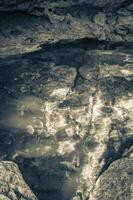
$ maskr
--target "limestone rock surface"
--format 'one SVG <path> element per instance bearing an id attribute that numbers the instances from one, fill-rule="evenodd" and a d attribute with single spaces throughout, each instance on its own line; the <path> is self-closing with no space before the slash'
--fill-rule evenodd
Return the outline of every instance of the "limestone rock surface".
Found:
<path id="1" fill-rule="evenodd" d="M 33 1 L 27 0 L 29 1 L 2 1 L 0 4 L 0 18 L 1 16 L 0 25 L 1 29 L 0 33 L 1 49 L 1 54 L 4 55 L 8 53 L 9 55 L 21 53 L 26 52 L 32 52 L 36 50 L 41 48 L 40 45 L 45 43 L 52 44 L 56 42 L 68 41 L 72 41 L 79 40 L 85 38 L 98 40 L 102 41 L 123 42 L 133 42 L 133 5 L 131 1 L 125 0 L 115 0 L 111 1 L 107 0 L 99 0 L 95 1 L 89 0 L 80 0 L 76 1 L 72 0 L 65 1 L 61 0 L 53 0 L 55 1 L 47 0 L 43 0 Z"/>
<path id="2" fill-rule="evenodd" d="M 17 164 L 14 163 L 10 161 L 1 161 L 0 164 L 0 199 L 3 200 L 37 200 L 37 199 L 28 186 L 25 182 L 17 165 Z"/>
<path id="3" fill-rule="evenodd" d="M 0 158 L 1 174 L 0 191 L 3 191 L 8 185 L 9 191 L 0 193 L 0 198 L 14 200 L 35 200 L 36 198 L 23 180 L 17 166 L 11 162 L 16 162 L 26 182 L 35 194 L 39 200 L 93 200 L 108 199 L 113 200 L 117 199 L 122 200 L 127 197 L 127 200 L 132 200 L 132 182 L 133 132 L 133 17 L 133 5 L 131 0 L 76 0 L 39 0 L 35 1 L 27 0 L 0 0 L 0 61 Z M 10 180 L 10 171 L 7 170 L 8 166 L 14 171 L 11 173 L 15 174 L 16 179 Z M 20 182 L 13 182 L 18 179 Z M 13 181 L 11 185 L 9 181 Z"/>
<path id="4" fill-rule="evenodd" d="M 98 179 L 94 189 L 92 197 L 90 199 L 98 200 L 102 199 L 109 200 L 124 199 L 122 200 L 132 199 L 133 197 L 133 188 L 132 190 L 133 184 L 132 179 L 133 173 L 132 175 L 133 169 L 133 160 L 131 159 L 120 159 L 120 160 L 113 162 L 105 173 Z"/>
<path id="5" fill-rule="evenodd" d="M 132 79 L 133 75 L 132 60 L 132 51 L 124 46 L 122 50 L 113 49 L 107 50 L 105 43 L 102 49 L 91 49 L 78 43 L 73 47 L 64 45 L 45 47 L 38 51 L 32 53 L 8 57 L 1 60 L 1 69 L 0 78 L 2 86 L 1 91 L 1 154 L 4 159 L 11 159 L 17 162 L 27 182 L 41 200 L 45 198 L 54 199 L 73 199 L 75 198 L 86 199 L 91 195 L 97 181 L 115 160 L 122 159 L 132 156 L 132 150 L 133 138 L 132 134 L 133 128 L 132 124 L 133 108 L 133 88 Z"/>

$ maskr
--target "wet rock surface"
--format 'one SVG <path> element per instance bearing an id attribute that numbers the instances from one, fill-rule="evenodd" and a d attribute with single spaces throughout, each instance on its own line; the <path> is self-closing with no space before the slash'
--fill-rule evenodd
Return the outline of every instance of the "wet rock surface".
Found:
<path id="1" fill-rule="evenodd" d="M 1 158 L 7 160 L 14 160 L 19 166 L 27 183 L 29 184 L 39 199 L 70 199 L 74 198 L 87 199 L 92 192 L 96 182 L 108 168 L 112 162 L 118 159 L 131 156 L 132 150 L 133 139 L 132 134 L 132 123 L 133 107 L 132 92 L 133 88 L 132 79 L 133 72 L 132 63 L 132 50 L 105 50 L 105 45 L 103 50 L 96 50 L 78 47 L 68 47 L 64 45 L 59 48 L 50 47 L 42 50 L 20 56 L 14 56 L 1 59 L 1 71 L 0 75 L 1 85 L 1 146 Z"/>
<path id="2" fill-rule="evenodd" d="M 5 171 L 6 163 L 16 167 L 12 169 L 17 171 L 21 180 L 20 174 L 17 167 L 13 162 L 17 163 L 22 174 L 25 180 L 39 200 L 93 200 L 108 199 L 113 200 L 132 199 L 132 168 L 133 136 L 133 66 L 132 15 L 133 9 L 130 1 L 88 1 L 84 0 L 80 1 L 38 1 L 35 3 L 34 1 L 4 1 L 0 3 L 0 14 L 2 17 L 0 23 L 1 28 L 0 35 L 1 44 L 0 53 L 0 152 L 0 156 L 2 168 L 2 173 Z M 4 193 L 0 193 L 0 198 L 14 200 L 19 199 L 32 200 L 36 199 L 26 184 L 27 193 L 22 191 L 22 196 L 10 197 Z"/>

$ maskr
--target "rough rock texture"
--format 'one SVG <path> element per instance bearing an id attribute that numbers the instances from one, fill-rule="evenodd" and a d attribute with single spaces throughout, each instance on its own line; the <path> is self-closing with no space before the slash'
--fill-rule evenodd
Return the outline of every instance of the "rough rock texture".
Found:
<path id="1" fill-rule="evenodd" d="M 52 43 L 64 40 L 75 40 L 85 38 L 91 38 L 100 40 L 117 41 L 119 42 L 124 41 L 133 42 L 133 3 L 129 0 L 100 0 L 95 1 L 91 0 L 70 0 L 66 1 L 60 0 L 53 1 L 45 0 L 31 1 L 33 0 L 25 1 L 2 1 L 0 5 L 0 13 L 1 17 L 0 24 L 1 29 L 0 32 L 1 43 L 2 43 L 1 49 L 1 53 L 5 55 L 10 54 L 15 54 L 25 52 L 33 51 L 40 48 L 40 44 L 47 43 Z"/>
<path id="2" fill-rule="evenodd" d="M 122 199 L 132 200 L 132 185 L 131 181 L 132 177 L 133 131 L 133 53 L 132 49 L 133 45 L 133 6 L 131 1 L 102 0 L 90 1 L 85 0 L 51 1 L 46 0 L 30 1 L 17 0 L 11 1 L 0 1 L 0 13 L 1 17 L 0 24 L 0 38 L 1 42 L 0 55 L 0 136 L 0 156 L 1 160 L 10 160 L 17 163 L 26 181 L 39 200 L 79 200 Z"/>
<path id="3" fill-rule="evenodd" d="M 125 200 L 129 199 L 133 199 L 133 180 L 132 182 L 133 174 L 133 160 L 131 159 L 121 159 L 112 163 L 107 171 L 98 179 L 93 192 L 92 198 L 89 199 L 92 200 L 98 200 L 103 199 L 108 200 L 112 199 L 117 200 L 121 200 L 121 199 Z"/>
<path id="4" fill-rule="evenodd" d="M 15 163 L 7 161 L 1 161 L 0 164 L 0 199 L 3 200 L 37 200 L 37 199 L 33 193 L 32 193 L 30 189 L 27 185 L 22 177 L 21 172 L 20 172 L 18 167 Z"/>
<path id="5" fill-rule="evenodd" d="M 103 45 L 103 50 L 90 50 L 85 46 L 81 47 L 78 43 L 77 46 L 71 47 L 66 45 L 44 48 L 31 54 L 26 54 L 22 56 L 15 56 L 1 59 L 1 66 L 0 70 L 1 90 L 1 108 L 1 154 L 7 159 L 15 159 L 23 173 L 27 182 L 39 197 L 39 199 L 67 199 L 76 198 L 87 199 L 92 192 L 96 181 L 99 178 L 112 162 L 120 158 L 129 156 L 132 151 L 133 136 L 132 135 L 133 128 L 132 124 L 133 108 L 133 86 L 132 78 L 133 74 L 132 61 L 132 50 L 104 50 L 107 46 Z"/>

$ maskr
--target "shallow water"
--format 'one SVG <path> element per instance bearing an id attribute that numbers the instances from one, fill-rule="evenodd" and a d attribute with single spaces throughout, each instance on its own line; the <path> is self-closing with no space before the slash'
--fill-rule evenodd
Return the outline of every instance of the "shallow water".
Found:
<path id="1" fill-rule="evenodd" d="M 1 94 L 0 99 L 0 153 L 1 159 L 10 160 L 17 162 L 27 182 L 40 199 L 38 200 L 44 200 L 44 196 L 48 200 L 70 200 L 76 189 L 76 180 L 84 164 L 85 151 L 83 145 L 85 145 L 86 138 L 84 139 L 79 133 L 88 131 L 90 127 L 85 127 L 82 132 L 82 128 L 79 132 L 77 126 L 78 116 L 83 114 L 85 105 L 82 105 L 81 101 L 74 105 L 72 101 L 65 107 L 58 107 L 64 100 L 56 99 L 56 97 L 50 97 L 51 88 L 63 86 L 67 83 L 71 91 L 73 87 L 70 73 L 68 78 L 60 74 L 61 80 L 51 71 L 57 66 L 64 69 L 73 67 L 72 68 L 77 71 L 82 67 L 91 66 L 100 65 L 101 74 L 106 76 L 100 80 L 101 88 L 100 88 L 103 93 L 103 99 L 115 103 L 116 98 L 120 98 L 128 93 L 132 94 L 133 90 L 132 79 L 133 75 L 132 66 L 132 57 L 133 53 L 132 50 L 123 50 L 107 49 L 107 51 L 105 46 L 102 50 L 94 49 L 92 50 L 88 48 L 86 44 L 81 45 L 77 43 L 76 46 L 66 45 L 58 45 L 61 47 L 47 47 L 39 51 L 23 55 L 18 55 L 5 58 L 2 58 L 0 72 L 0 90 Z M 97 78 L 92 76 L 92 80 L 83 80 L 83 77 L 77 73 L 76 84 L 75 82 L 74 88 L 68 96 L 75 95 L 77 99 L 86 88 L 96 84 Z M 60 163 L 66 161 L 72 163 L 75 157 L 81 156 L 81 166 L 77 168 L 67 164 L 64 169 Z M 96 148 L 98 144 L 92 136 L 89 136 L 88 148 L 92 151 Z M 56 114 L 54 116 L 48 124 L 55 122 L 54 127 L 49 126 L 49 133 L 46 123 L 47 118 L 52 112 Z M 113 78 L 106 77 L 107 72 L 101 70 L 104 65 L 110 66 L 108 69 L 108 73 L 112 73 Z M 116 73 L 112 69 L 117 69 L 117 66 L 121 66 L 121 69 L 126 71 Z M 75 121 L 66 113 L 71 111 L 72 110 L 76 119 Z M 65 134 L 64 127 L 68 125 L 69 135 Z M 50 110 L 46 109 L 45 104 L 50 101 Z M 107 82 L 107 91 L 101 87 Z M 59 143 L 62 149 L 60 154 L 59 152 Z M 85 123 L 86 122 L 83 117 L 81 122 Z M 74 129 L 71 129 L 70 125 L 74 125 Z M 65 141 L 69 141 L 70 145 L 65 143 Z M 62 153 L 64 148 L 67 153 Z M 53 81 L 55 84 L 49 86 Z M 63 117 L 65 117 L 65 121 L 62 121 Z M 64 93 L 61 97 L 64 98 Z M 85 87 L 88 83 L 89 86 Z M 96 76 L 94 71 L 94 76 Z"/>

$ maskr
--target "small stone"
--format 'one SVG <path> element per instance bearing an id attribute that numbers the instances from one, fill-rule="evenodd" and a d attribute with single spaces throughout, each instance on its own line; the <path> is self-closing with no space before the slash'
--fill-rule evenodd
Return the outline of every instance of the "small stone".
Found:
<path id="1" fill-rule="evenodd" d="M 30 135 L 34 134 L 34 129 L 32 125 L 28 125 L 26 128 L 27 133 L 32 134 Z"/>

